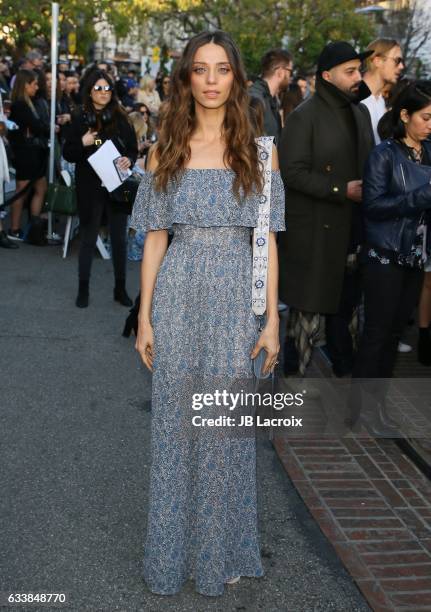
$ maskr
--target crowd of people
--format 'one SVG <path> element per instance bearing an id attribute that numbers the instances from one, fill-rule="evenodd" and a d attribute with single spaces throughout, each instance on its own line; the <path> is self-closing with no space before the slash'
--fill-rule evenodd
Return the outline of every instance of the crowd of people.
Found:
<path id="1" fill-rule="evenodd" d="M 12 167 L 15 171 L 16 185 L 16 194 L 10 206 L 10 226 L 6 234 L 2 227 L 0 235 L 0 246 L 7 248 L 17 248 L 17 243 L 28 238 L 28 232 L 31 226 L 36 226 L 40 220 L 47 193 L 47 164 L 49 152 L 52 70 L 38 50 L 33 50 L 15 64 L 4 58 L 0 58 L 0 85 L 2 142 L 5 148 L 2 154 L 4 166 Z M 115 96 L 128 116 L 138 135 L 138 158 L 144 157 L 155 136 L 158 112 L 162 100 L 166 98 L 169 87 L 169 75 L 160 74 L 156 79 L 148 76 L 143 78 L 139 87 L 135 79 L 136 71 L 132 70 L 120 76 L 114 62 L 101 61 L 84 69 L 71 69 L 65 61 L 58 64 L 55 109 L 56 152 L 57 161 L 56 168 L 60 169 L 64 163 L 63 150 L 67 135 L 70 131 L 73 116 L 82 108 L 86 79 L 95 69 L 104 70 L 109 77 Z M 30 223 L 26 224 L 27 231 L 24 235 L 22 212 L 24 204 L 28 206 Z"/>
<path id="2" fill-rule="evenodd" d="M 288 337 L 284 350 L 284 370 L 287 375 L 299 371 L 304 374 L 312 356 L 312 347 L 324 340 L 336 376 L 375 377 L 392 377 L 397 350 L 406 351 L 412 349 L 400 340 L 417 305 L 419 330 L 418 359 L 424 365 L 431 365 L 431 345 L 429 336 L 431 267 L 429 257 L 429 170 L 429 154 L 431 127 L 431 82 L 402 78 L 405 66 L 401 47 L 396 40 L 384 38 L 372 41 L 363 53 L 357 54 L 349 44 L 342 42 L 328 44 L 320 55 L 315 82 L 300 74 L 292 83 L 293 58 L 285 51 L 271 51 L 262 60 L 262 75 L 249 90 L 264 104 L 264 130 L 277 139 L 281 170 L 286 191 L 286 232 L 280 235 L 280 298 L 289 305 Z M 390 416 L 382 413 L 382 418 L 389 425 Z M 362 332 L 358 340 L 358 323 L 362 323 Z"/>
<path id="3" fill-rule="evenodd" d="M 259 376 L 274 372 L 280 350 L 278 313 L 284 302 L 289 308 L 283 367 L 286 374 L 305 374 L 316 345 L 324 341 L 336 377 L 351 376 L 353 381 L 391 379 L 403 332 L 418 305 L 418 359 L 425 365 L 431 366 L 431 221 L 431 81 L 401 78 L 405 67 L 401 46 L 395 39 L 374 39 L 362 53 L 345 41 L 329 42 L 320 52 L 313 75 L 295 71 L 295 58 L 284 49 L 271 49 L 263 56 L 260 77 L 247 80 L 238 48 L 227 32 L 203 32 L 190 39 L 172 75 L 160 75 L 159 83 L 145 74 L 139 82 L 132 72 L 120 78 L 111 62 L 100 62 L 80 75 L 59 65 L 56 101 L 56 143 L 60 168 L 73 165 L 80 228 L 79 283 L 76 307 L 88 307 L 91 264 L 101 223 L 109 225 L 115 282 L 114 299 L 126 307 L 132 303 L 126 289 L 126 235 L 128 224 L 147 233 L 142 263 L 140 308 L 136 347 L 152 374 L 152 455 L 148 522 L 143 569 L 146 582 L 154 593 L 172 595 L 191 577 L 198 592 L 214 597 L 242 577 L 262 577 L 263 569 L 258 540 L 255 437 L 228 434 L 226 428 L 204 432 L 190 425 L 192 393 L 252 384 L 258 355 L 266 355 Z M 25 57 L 12 76 L 1 63 L 2 117 L 1 178 L 8 178 L 7 150 L 16 173 L 17 193 L 12 205 L 8 232 L 1 229 L 1 246 L 9 248 L 24 239 L 33 243 L 43 223 L 43 205 L 46 197 L 51 71 L 36 50 Z M 106 140 L 112 140 L 120 153 L 116 161 L 119 174 L 132 170 L 142 176 L 134 203 L 109 194 L 87 160 Z M 365 424 L 374 435 L 397 436 L 399 425 L 386 407 L 384 387 L 377 389 L 373 419 Z M 206 416 L 229 418 L 232 407 L 206 401 Z M 348 424 L 354 426 L 363 416 L 353 405 Z M 28 203 L 30 226 L 23 232 L 22 213 Z"/>
<path id="4" fill-rule="evenodd" d="M 248 80 L 250 119 L 260 133 L 274 137 L 278 149 L 287 202 L 287 232 L 280 234 L 280 299 L 289 306 L 289 322 L 283 362 L 285 374 L 305 373 L 315 345 L 324 341 L 336 376 L 392 376 L 396 350 L 410 350 L 402 340 L 403 331 L 418 304 L 418 361 L 431 366 L 431 341 L 428 330 L 431 317 L 431 263 L 427 261 L 428 202 L 426 185 L 416 194 L 417 179 L 412 164 L 422 167 L 431 164 L 429 149 L 431 90 L 428 82 L 405 79 L 402 49 L 396 40 L 384 38 L 373 41 L 360 55 L 346 42 L 327 44 L 314 71 L 304 74 L 295 70 L 293 55 L 282 49 L 269 50 L 262 59 L 260 76 Z M 101 61 L 79 72 L 62 63 L 57 67 L 56 108 L 56 132 L 59 166 L 74 171 L 80 222 L 79 287 L 76 303 L 80 308 L 88 306 L 91 263 L 101 224 L 109 225 L 115 278 L 114 296 L 121 304 L 132 305 L 125 287 L 128 216 L 132 210 L 113 201 L 86 160 L 108 138 L 114 139 L 121 154 L 120 167 L 143 174 L 148 151 L 156 139 L 164 104 L 169 98 L 171 74 L 143 75 L 139 80 L 134 69 L 120 76 L 113 61 Z M 15 169 L 17 194 L 11 206 L 8 232 L 0 226 L 0 247 L 16 248 L 19 241 L 33 237 L 38 226 L 45 227 L 43 209 L 47 191 L 47 169 L 52 69 L 36 49 L 14 66 L 0 59 L 0 90 L 2 101 L 2 147 L 4 179 L 9 165 Z M 24 235 L 22 213 L 26 204 L 30 219 Z M 358 327 L 363 327 L 358 347 Z M 387 202 L 397 196 L 396 205 Z"/>
<path id="5" fill-rule="evenodd" d="M 349 424 L 354 427 L 363 418 L 355 381 L 371 381 L 375 388 L 372 420 L 362 423 L 377 436 L 399 437 L 398 425 L 385 402 L 385 385 L 379 382 L 392 376 L 400 337 L 423 290 L 430 249 L 431 170 L 428 159 L 431 130 L 431 84 L 427 81 L 405 82 L 386 106 L 383 90 L 398 84 L 405 63 L 398 41 L 376 40 L 361 54 L 343 40 L 327 44 L 318 56 L 314 92 L 296 105 L 291 94 L 282 113 L 283 92 L 307 94 L 307 78 L 290 88 L 295 60 L 286 50 L 272 49 L 263 57 L 261 75 L 248 89 L 237 48 L 226 32 L 197 34 L 189 41 L 172 79 L 172 90 L 156 144 L 150 151 L 148 171 L 140 184 L 132 216 L 134 227 L 147 231 L 141 274 L 141 298 L 136 347 L 152 375 L 152 458 L 149 514 L 143 568 L 148 587 L 155 593 L 173 595 L 191 578 L 198 593 L 220 596 L 226 585 L 263 574 L 257 539 L 254 435 L 244 436 L 222 424 L 215 432 L 216 420 L 228 418 L 226 404 L 212 403 L 218 389 L 250 388 L 253 370 L 258 377 L 257 355 L 266 354 L 262 374 L 274 372 L 279 352 L 278 294 L 289 307 L 287 347 L 293 355 L 283 361 L 287 371 L 295 358 L 298 371 L 305 373 L 314 346 L 324 335 L 336 376 L 353 376 Z M 205 420 L 212 422 L 205 433 L 190 426 L 190 397 L 205 390 Z M 267 313 L 259 327 L 255 315 Z M 175 235 L 168 246 L 169 227 Z M 293 388 L 291 378 L 282 388 Z M 297 389 L 307 389 L 302 379 Z M 382 141 L 378 144 L 373 123 Z M 354 338 L 360 335 L 357 351 Z"/>
<path id="6" fill-rule="evenodd" d="M 115 137 L 117 147 L 129 161 L 123 166 L 122 159 L 118 168 L 125 170 L 130 167 L 139 174 L 143 171 L 147 151 L 156 138 L 159 109 L 169 90 L 169 75 L 160 73 L 156 79 L 148 75 L 136 82 L 136 71 L 132 69 L 120 76 L 113 61 L 101 61 L 79 72 L 62 63 L 58 64 L 55 106 L 55 164 L 56 180 L 61 180 L 62 169 L 69 172 L 75 180 L 81 238 L 79 261 L 79 293 L 76 306 L 85 307 L 88 303 L 88 285 L 94 249 L 101 225 L 108 225 L 115 276 L 114 299 L 129 307 L 131 302 L 125 288 L 127 208 L 112 201 L 85 159 L 106 139 Z M 2 196 L 3 210 L 10 210 L 9 228 L 7 233 L 0 224 L 0 246 L 9 249 L 17 248 L 20 241 L 41 245 L 47 244 L 44 205 L 48 197 L 47 184 L 51 110 L 52 70 L 38 50 L 28 53 L 13 69 L 5 59 L 0 61 L 0 81 L 2 141 Z M 9 166 L 14 168 L 17 192 L 5 207 L 3 189 Z M 28 222 L 23 221 L 22 215 L 24 206 L 28 207 Z"/>

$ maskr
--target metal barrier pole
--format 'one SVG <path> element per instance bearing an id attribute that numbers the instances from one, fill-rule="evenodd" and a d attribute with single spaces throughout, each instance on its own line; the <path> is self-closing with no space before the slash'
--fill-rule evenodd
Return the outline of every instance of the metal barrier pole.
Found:
<path id="1" fill-rule="evenodd" d="M 59 9 L 59 4 L 53 1 L 52 6 L 52 17 L 51 40 L 51 67 L 52 72 L 51 91 L 50 125 L 50 139 L 49 162 L 49 183 L 54 183 L 55 142 L 56 108 L 57 74 L 58 50 L 58 31 Z M 52 238 L 53 233 L 52 220 L 52 213 L 48 212 L 48 239 Z"/>

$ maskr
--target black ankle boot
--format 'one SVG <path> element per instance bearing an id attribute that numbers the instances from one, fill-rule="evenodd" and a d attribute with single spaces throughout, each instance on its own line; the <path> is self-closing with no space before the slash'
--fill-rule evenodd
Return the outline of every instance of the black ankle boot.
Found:
<path id="1" fill-rule="evenodd" d="M 418 347 L 417 351 L 418 353 L 418 360 L 422 365 L 427 366 L 431 366 L 431 340 L 430 333 L 428 328 L 419 328 L 419 334 Z"/>
<path id="2" fill-rule="evenodd" d="M 132 307 L 133 303 L 131 299 L 128 295 L 125 288 L 125 280 L 116 280 L 114 291 L 114 300 L 118 302 L 122 305 L 128 307 Z"/>
<path id="3" fill-rule="evenodd" d="M 84 308 L 88 307 L 89 299 L 89 281 L 85 281 L 79 280 L 79 288 L 78 295 L 75 302 L 76 306 L 80 308 Z"/>

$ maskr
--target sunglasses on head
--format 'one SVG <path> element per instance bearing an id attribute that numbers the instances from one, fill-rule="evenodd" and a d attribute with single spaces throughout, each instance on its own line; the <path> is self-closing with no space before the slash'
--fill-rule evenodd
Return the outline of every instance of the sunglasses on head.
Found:
<path id="1" fill-rule="evenodd" d="M 108 92 L 112 91 L 112 87 L 109 85 L 103 85 L 105 86 L 99 85 L 94 85 L 93 88 L 94 91 L 99 92 L 101 91 Z"/>

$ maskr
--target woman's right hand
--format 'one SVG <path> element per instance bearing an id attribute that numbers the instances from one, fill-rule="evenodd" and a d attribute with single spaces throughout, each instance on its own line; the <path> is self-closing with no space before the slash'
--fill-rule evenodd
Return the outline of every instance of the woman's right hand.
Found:
<path id="1" fill-rule="evenodd" d="M 136 349 L 139 353 L 145 366 L 152 372 L 153 370 L 153 350 L 154 344 L 153 329 L 150 323 L 140 323 L 139 321 L 137 337 L 135 345 Z"/>
<path id="2" fill-rule="evenodd" d="M 97 136 L 97 132 L 95 132 L 90 129 L 88 129 L 88 130 L 82 137 L 82 142 L 84 146 L 90 146 L 94 145 L 96 136 Z"/>
<path id="3" fill-rule="evenodd" d="M 71 115 L 67 113 L 65 113 L 57 116 L 57 122 L 59 125 L 63 125 L 71 121 Z"/>

